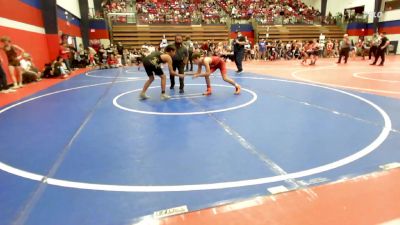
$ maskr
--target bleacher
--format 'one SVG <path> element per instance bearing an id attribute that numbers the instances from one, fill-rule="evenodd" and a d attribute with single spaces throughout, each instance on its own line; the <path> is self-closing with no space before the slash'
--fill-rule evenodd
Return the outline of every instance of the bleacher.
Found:
<path id="1" fill-rule="evenodd" d="M 325 35 L 326 39 L 342 39 L 345 32 L 338 26 L 334 25 L 326 25 L 322 26 L 312 25 L 301 25 L 269 26 L 264 26 L 258 25 L 256 31 L 257 29 L 257 34 L 258 39 L 262 39 L 262 38 L 270 40 L 280 40 L 285 42 L 295 40 L 305 41 L 314 39 L 318 39 L 321 33 Z M 267 34 L 269 34 L 268 39 Z"/>
<path id="2" fill-rule="evenodd" d="M 114 24 L 111 29 L 113 42 L 121 42 L 126 46 L 133 48 L 138 48 L 146 43 L 158 46 L 164 34 L 168 41 L 172 42 L 177 33 L 191 36 L 191 40 L 200 44 L 204 41 L 213 40 L 216 42 L 225 41 L 229 38 L 229 27 L 225 25 L 205 25 L 205 20 L 209 15 L 204 13 L 210 10 L 204 10 L 208 3 L 202 0 L 197 0 L 186 4 L 189 16 L 186 11 L 181 9 L 184 1 L 176 3 L 172 6 L 167 4 L 165 0 L 160 0 L 145 6 L 146 1 L 140 0 L 136 8 L 139 12 L 143 8 L 147 10 L 147 13 L 138 14 L 138 24 L 148 24 L 146 25 L 122 24 Z M 253 23 L 253 27 L 255 32 L 255 39 L 258 40 L 262 38 L 270 40 L 280 40 L 284 42 L 295 40 L 307 40 L 318 39 L 322 32 L 327 39 L 342 39 L 344 32 L 339 26 L 333 25 L 326 25 L 322 26 L 314 25 L 261 25 L 257 23 Z M 241 4 L 262 6 L 265 3 L 251 0 L 232 1 L 237 8 Z M 194 24 L 204 24 L 191 26 L 190 17 L 197 15 L 194 11 L 203 15 L 203 21 Z M 229 14 L 228 6 L 219 2 L 217 8 L 221 9 L 227 14 Z M 157 14 L 161 12 L 158 8 L 163 8 L 161 16 L 155 16 L 153 19 L 147 18 L 149 14 Z M 246 14 L 243 18 L 247 17 L 247 7 L 241 7 L 239 14 Z M 177 11 L 184 16 L 182 25 L 180 19 L 177 23 Z M 300 5 L 294 4 L 289 6 L 307 8 L 302 2 Z M 261 14 L 260 7 L 254 7 L 254 13 Z M 308 9 L 309 13 L 316 15 L 317 11 Z M 174 21 L 166 21 L 169 17 Z M 307 21 L 303 17 L 298 20 Z M 141 18 L 142 16 L 146 17 L 142 22 Z M 286 13 L 292 12 L 286 9 Z M 174 8 L 171 12 L 170 7 Z M 201 12 L 197 12 L 201 8 Z M 272 9 L 268 8 L 269 12 Z"/>
<path id="3" fill-rule="evenodd" d="M 229 31 L 226 25 L 205 25 L 201 26 L 179 25 L 150 25 L 146 26 L 140 25 L 132 25 L 123 24 L 119 25 L 114 25 L 112 29 L 113 41 L 116 42 L 122 42 L 123 45 L 132 48 L 139 48 L 145 43 L 154 45 L 158 47 L 164 34 L 169 42 L 173 42 L 176 34 L 182 34 L 184 37 L 188 35 L 190 36 L 192 41 L 201 44 L 205 41 L 209 40 L 213 40 L 218 43 L 219 42 L 228 40 Z"/>

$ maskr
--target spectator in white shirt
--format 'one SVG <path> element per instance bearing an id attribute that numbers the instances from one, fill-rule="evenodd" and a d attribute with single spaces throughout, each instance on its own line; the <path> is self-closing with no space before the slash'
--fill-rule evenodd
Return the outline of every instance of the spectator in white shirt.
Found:
<path id="1" fill-rule="evenodd" d="M 22 60 L 20 60 L 20 62 L 23 74 L 22 72 L 22 74 L 24 83 L 28 83 L 34 81 L 40 81 L 41 79 L 41 72 L 36 68 L 32 62 L 32 59 L 30 55 L 31 54 L 25 53 L 24 52 Z"/>

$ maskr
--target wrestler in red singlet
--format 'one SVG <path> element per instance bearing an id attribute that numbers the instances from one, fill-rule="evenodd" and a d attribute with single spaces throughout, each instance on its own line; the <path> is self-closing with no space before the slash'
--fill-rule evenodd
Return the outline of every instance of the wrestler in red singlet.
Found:
<path id="1" fill-rule="evenodd" d="M 207 91 L 202 95 L 207 95 L 207 96 L 212 94 L 210 81 L 209 76 L 218 69 L 221 71 L 221 75 L 224 81 L 229 83 L 233 86 L 235 87 L 235 95 L 240 94 L 241 86 L 235 82 L 235 81 L 228 77 L 227 72 L 225 61 L 221 58 L 217 56 L 207 57 L 202 56 L 198 53 L 194 53 L 192 57 L 194 64 L 195 62 L 198 66 L 198 71 L 194 74 L 193 78 L 200 77 L 205 77 L 206 84 L 207 86 Z M 205 67 L 206 71 L 205 73 L 201 73 L 203 65 Z"/>

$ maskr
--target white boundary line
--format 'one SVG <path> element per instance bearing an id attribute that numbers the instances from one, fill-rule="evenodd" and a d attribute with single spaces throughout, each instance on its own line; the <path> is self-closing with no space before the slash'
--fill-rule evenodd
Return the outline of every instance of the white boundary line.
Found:
<path id="1" fill-rule="evenodd" d="M 335 87 L 339 88 L 343 88 L 355 90 L 366 91 L 378 93 L 396 94 L 400 94 L 400 92 L 396 91 L 390 91 L 378 89 L 362 88 L 351 86 L 342 85 L 331 83 L 327 83 L 316 81 L 309 79 L 304 78 L 297 75 L 299 73 L 303 72 L 307 72 L 319 70 L 330 69 L 336 69 L 338 68 L 331 66 L 327 66 L 329 67 L 322 67 L 316 68 L 312 70 L 298 70 L 291 73 L 291 76 L 296 79 L 302 81 L 318 84 L 323 85 Z"/>
<path id="2" fill-rule="evenodd" d="M 90 77 L 99 78 L 114 79 L 119 79 L 134 80 L 145 78 L 147 77 L 119 77 L 103 76 L 91 75 L 90 72 L 94 72 L 95 71 L 90 71 L 88 72 L 87 73 L 86 71 L 85 76 Z"/>
<path id="3" fill-rule="evenodd" d="M 249 105 L 254 103 L 257 99 L 258 97 L 256 93 L 250 90 L 243 88 L 241 90 L 245 91 L 251 94 L 253 97 L 251 100 L 243 104 L 236 106 L 223 109 L 214 110 L 197 112 L 168 113 L 160 112 L 155 112 L 139 110 L 129 108 L 122 106 L 118 103 L 118 99 L 123 96 L 130 93 L 141 91 L 143 89 L 137 89 L 123 93 L 117 96 L 113 99 L 113 105 L 118 108 L 125 111 L 133 112 L 137 113 L 153 115 L 166 116 L 178 116 L 199 115 L 215 113 L 216 113 L 234 110 L 245 107 Z M 213 84 L 212 86 L 233 88 L 233 86 L 223 85 L 217 84 Z M 185 84 L 188 86 L 204 86 L 204 84 Z M 150 88 L 158 88 L 161 86 L 155 86 Z"/>
<path id="4" fill-rule="evenodd" d="M 363 72 L 353 73 L 353 77 L 359 78 L 361 79 L 377 81 L 382 82 L 396 83 L 400 82 L 400 80 L 396 81 L 397 80 L 390 80 L 380 79 L 372 78 L 361 76 L 359 75 L 362 74 L 383 74 L 387 73 L 392 74 L 398 74 L 400 78 L 400 71 L 383 71 L 381 72 Z"/>
<path id="5" fill-rule="evenodd" d="M 126 69 L 125 72 L 126 73 L 130 74 L 143 73 L 145 74 L 144 67 L 141 67 L 142 70 L 139 70 L 135 69 L 137 70 L 132 70 Z"/>
<path id="6" fill-rule="evenodd" d="M 289 83 L 293 83 L 321 88 L 337 92 L 357 99 L 373 107 L 382 117 L 384 121 L 384 126 L 378 137 L 371 143 L 359 151 L 351 155 L 337 161 L 313 168 L 297 172 L 281 175 L 256 179 L 245 180 L 226 182 L 202 184 L 182 185 L 175 185 L 155 186 L 151 185 L 145 186 L 117 185 L 77 182 L 51 178 L 47 178 L 42 175 L 37 174 L 21 170 L 0 162 L 0 169 L 12 174 L 29 179 L 47 183 L 51 185 L 69 188 L 102 191 L 125 192 L 176 192 L 189 191 L 210 190 L 232 188 L 263 184 L 299 178 L 316 174 L 331 170 L 351 163 L 369 154 L 378 148 L 386 139 L 390 133 L 392 126 L 390 118 L 384 110 L 374 103 L 362 97 L 349 93 L 345 91 L 323 86 L 296 81 L 285 80 L 265 78 L 241 77 L 242 78 L 261 80 L 269 80 Z M 0 114 L 19 105 L 41 98 L 48 96 L 73 90 L 110 84 L 111 82 L 82 86 L 58 91 L 39 96 L 25 100 L 7 107 L 1 110 Z"/>
<path id="7" fill-rule="evenodd" d="M 148 79 L 148 78 L 147 74 L 143 71 L 136 71 L 139 73 L 143 73 L 142 76 L 135 77 L 119 76 L 120 77 L 102 76 L 92 75 L 89 73 L 94 72 L 97 70 L 86 72 L 84 75 L 88 77 L 98 78 L 115 79 L 126 79 L 133 80 L 145 78 Z M 218 76 L 216 75 L 211 74 L 210 77 L 211 78 L 215 78 Z M 187 75 L 184 77 L 192 77 L 192 79 L 194 79 L 193 76 L 194 75 Z M 160 79 L 160 77 L 159 76 L 155 76 L 155 79 Z M 129 72 L 129 70 L 124 71 L 127 73 L 131 73 L 132 75 L 132 72 Z"/>
<path id="8" fill-rule="evenodd" d="M 171 99 L 185 99 L 194 98 L 207 97 L 201 93 L 194 93 L 192 94 L 183 94 L 185 95 L 177 94 L 171 95 Z M 159 85 L 158 87 L 160 87 Z"/>

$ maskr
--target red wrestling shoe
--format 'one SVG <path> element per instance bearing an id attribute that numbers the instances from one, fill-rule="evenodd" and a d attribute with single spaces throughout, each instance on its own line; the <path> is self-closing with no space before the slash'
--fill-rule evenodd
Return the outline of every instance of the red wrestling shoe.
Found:
<path id="1" fill-rule="evenodd" d="M 208 96 L 212 94 L 211 88 L 207 88 L 207 91 L 203 93 L 203 95 Z"/>

